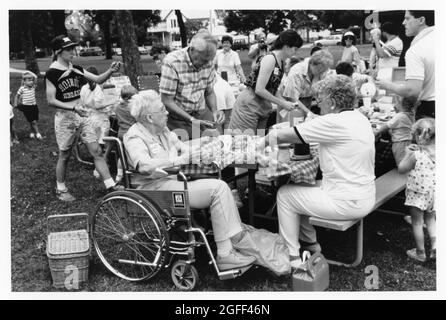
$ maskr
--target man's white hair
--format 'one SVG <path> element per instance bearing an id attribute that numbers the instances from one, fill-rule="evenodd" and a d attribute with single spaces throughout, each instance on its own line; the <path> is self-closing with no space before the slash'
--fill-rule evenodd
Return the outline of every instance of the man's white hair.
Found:
<path id="1" fill-rule="evenodd" d="M 216 38 L 213 36 L 206 30 L 200 29 L 194 36 L 191 40 L 190 45 L 190 47 L 194 48 L 196 50 L 201 52 L 206 51 L 208 51 L 210 47 L 212 44 L 216 47 L 218 46 L 218 42 Z"/>
<path id="2" fill-rule="evenodd" d="M 129 104 L 130 108 L 130 112 L 137 122 L 143 123 L 146 122 L 146 115 L 154 111 L 158 111 L 159 110 L 154 110 L 155 106 L 159 105 L 159 102 L 161 102 L 161 98 L 157 92 L 153 90 L 146 90 L 134 95 L 131 99 Z"/>

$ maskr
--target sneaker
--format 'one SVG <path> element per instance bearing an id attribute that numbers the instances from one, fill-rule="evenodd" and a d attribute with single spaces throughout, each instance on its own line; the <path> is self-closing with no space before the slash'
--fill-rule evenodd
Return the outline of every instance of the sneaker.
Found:
<path id="1" fill-rule="evenodd" d="M 308 251 L 312 254 L 316 253 L 317 252 L 321 252 L 322 250 L 320 245 L 318 242 L 312 243 L 308 243 L 303 241 L 299 241 L 301 242 L 301 250 L 304 251 Z"/>
<path id="2" fill-rule="evenodd" d="M 290 262 L 291 272 L 294 273 L 294 271 L 300 267 L 303 263 L 302 259 L 301 258 L 300 256 L 298 259 L 290 260 Z"/>
<path id="3" fill-rule="evenodd" d="M 35 134 L 34 133 L 30 133 L 29 137 L 32 139 L 36 138 Z"/>
<path id="4" fill-rule="evenodd" d="M 109 188 L 107 188 L 107 192 L 120 191 L 124 191 L 125 189 L 126 188 L 122 185 L 116 184 L 115 185 Z"/>
<path id="5" fill-rule="evenodd" d="M 121 181 L 122 183 L 123 177 L 122 175 L 121 175 L 117 175 L 115 179 L 115 181 L 118 185 Z"/>
<path id="6" fill-rule="evenodd" d="M 216 262 L 220 270 L 225 270 L 241 268 L 250 265 L 256 261 L 255 257 L 242 255 L 242 254 L 232 249 L 228 255 L 223 257 L 218 255 L 216 259 Z"/>
<path id="7" fill-rule="evenodd" d="M 239 193 L 237 189 L 233 189 L 232 192 L 232 194 L 234 198 L 234 200 L 236 204 L 237 208 L 239 208 L 243 207 L 243 203 L 240 198 Z"/>
<path id="8" fill-rule="evenodd" d="M 93 176 L 97 179 L 101 179 L 101 177 L 99 173 L 95 168 L 93 171 Z"/>
<path id="9" fill-rule="evenodd" d="M 431 251 L 429 257 L 431 260 L 435 260 L 436 258 L 436 249 L 431 249 Z"/>
<path id="10" fill-rule="evenodd" d="M 73 201 L 77 199 L 69 193 L 68 190 L 68 189 L 63 190 L 63 191 L 56 189 L 56 194 L 58 199 L 62 201 L 68 202 L 72 202 Z"/>
<path id="11" fill-rule="evenodd" d="M 34 136 L 39 140 L 43 140 L 43 138 L 40 133 L 38 133 Z"/>
<path id="12" fill-rule="evenodd" d="M 406 251 L 408 257 L 414 260 L 421 262 L 425 262 L 426 260 L 426 254 L 424 253 L 418 253 L 416 248 L 411 249 Z"/>

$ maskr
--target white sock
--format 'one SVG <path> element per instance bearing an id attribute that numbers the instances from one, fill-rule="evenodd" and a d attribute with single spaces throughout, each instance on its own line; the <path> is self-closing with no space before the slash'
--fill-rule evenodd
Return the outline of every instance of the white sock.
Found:
<path id="1" fill-rule="evenodd" d="M 67 189 L 65 183 L 66 182 L 62 182 L 62 183 L 56 181 L 57 185 L 57 189 L 60 191 L 63 191 Z"/>
<path id="2" fill-rule="evenodd" d="M 117 176 L 123 176 L 123 169 L 117 169 Z"/>
<path id="3" fill-rule="evenodd" d="M 116 183 L 115 182 L 113 179 L 114 178 L 109 178 L 103 181 L 105 185 L 105 186 L 107 189 L 112 187 L 115 186 Z"/>
<path id="4" fill-rule="evenodd" d="M 216 242 L 217 250 L 217 255 L 222 256 L 220 257 L 228 256 L 230 252 L 232 249 L 232 244 L 230 239 L 226 239 L 226 240 Z"/>

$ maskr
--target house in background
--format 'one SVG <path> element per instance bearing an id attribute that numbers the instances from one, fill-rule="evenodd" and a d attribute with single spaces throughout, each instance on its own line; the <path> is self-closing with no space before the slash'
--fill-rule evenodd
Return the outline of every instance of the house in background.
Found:
<path id="1" fill-rule="evenodd" d="M 154 26 L 147 29 L 147 31 L 151 38 L 153 43 L 158 43 L 163 44 L 172 48 L 181 47 L 181 43 L 180 32 L 177 18 L 174 10 L 161 10 L 161 22 Z M 197 20 L 201 22 L 204 28 L 208 29 L 210 33 L 220 38 L 222 35 L 226 34 L 226 29 L 223 25 L 223 20 L 221 10 L 181 10 L 184 22 L 191 20 Z"/>
<path id="2" fill-rule="evenodd" d="M 180 36 L 180 32 L 177 17 L 174 10 L 162 10 L 161 15 L 161 22 L 154 26 L 147 29 L 147 31 L 152 39 L 152 42 L 155 43 L 163 44 L 167 46 L 174 46 L 176 43 L 181 42 Z M 189 19 L 182 13 L 184 23 Z"/>

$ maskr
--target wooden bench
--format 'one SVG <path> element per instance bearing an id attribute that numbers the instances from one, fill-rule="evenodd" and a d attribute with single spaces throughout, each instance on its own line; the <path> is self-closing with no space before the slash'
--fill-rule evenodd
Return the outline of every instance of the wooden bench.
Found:
<path id="1" fill-rule="evenodd" d="M 349 267 L 355 267 L 361 263 L 363 255 L 363 219 L 355 220 L 347 220 L 343 221 L 339 220 L 327 220 L 311 216 L 309 220 L 312 225 L 340 231 L 345 231 L 357 224 L 356 249 L 356 259 L 350 264 L 332 260 L 327 260 L 331 264 Z M 370 213 L 376 210 L 386 202 L 405 189 L 407 178 L 407 174 L 399 174 L 396 168 L 375 179 L 376 193 L 376 202 Z"/>

